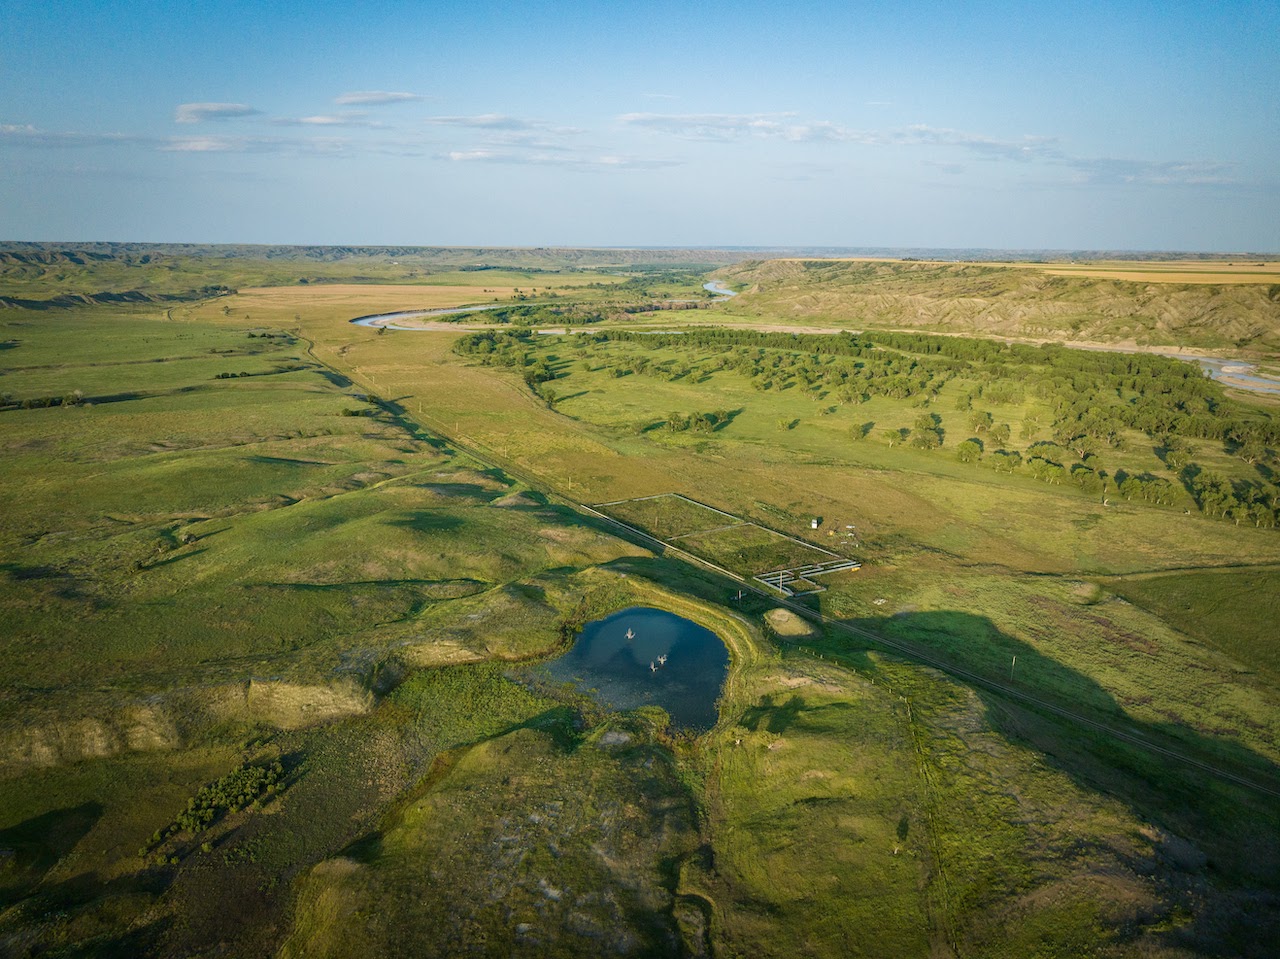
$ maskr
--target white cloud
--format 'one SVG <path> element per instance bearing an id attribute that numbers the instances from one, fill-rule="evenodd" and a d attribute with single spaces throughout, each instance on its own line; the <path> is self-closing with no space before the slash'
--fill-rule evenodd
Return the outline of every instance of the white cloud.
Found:
<path id="1" fill-rule="evenodd" d="M 256 153 L 298 155 L 334 155 L 349 152 L 350 142 L 341 138 L 299 138 L 208 135 L 210 136 L 177 137 L 168 139 L 159 147 L 163 152 L 182 153 Z"/>
<path id="2" fill-rule="evenodd" d="M 793 142 L 839 142 L 884 143 L 884 135 L 854 129 L 826 120 L 797 122 L 794 113 L 752 114 L 682 114 L 629 113 L 617 117 L 620 123 L 689 140 L 728 141 L 741 138 L 778 139 Z"/>
<path id="3" fill-rule="evenodd" d="M 424 122 L 432 125 L 449 126 L 511 134 L 523 132 L 536 132 L 548 135 L 563 136 L 574 136 L 583 132 L 576 128 L 558 126 L 546 121 L 501 114 L 483 114 L 464 116 L 437 116 L 425 118 Z"/>
<path id="4" fill-rule="evenodd" d="M 1232 164 L 1216 161 L 1145 161 L 1102 157 L 1098 158 L 1068 158 L 1064 164 L 1075 172 L 1075 182 L 1095 184 L 1205 185 L 1215 185 L 1235 183 Z"/>
<path id="5" fill-rule="evenodd" d="M 960 175 L 967 171 L 964 164 L 955 162 L 948 162 L 929 159 L 925 159 L 920 162 L 924 165 L 950 175 Z"/>
<path id="6" fill-rule="evenodd" d="M 679 165 L 682 161 L 670 159 L 643 158 L 616 154 L 550 153 L 534 151 L 481 149 L 457 150 L 438 155 L 437 159 L 444 159 L 454 162 L 473 162 L 533 166 L 548 166 L 599 171 L 650 170 Z"/>
<path id="7" fill-rule="evenodd" d="M 937 145 L 958 147 L 990 157 L 1023 161 L 1060 159 L 1063 155 L 1057 145 L 1057 138 L 1027 135 L 1014 140 L 1005 140 L 948 128 L 936 128 L 925 125 L 914 125 L 904 129 L 892 131 L 886 135 L 890 143 L 909 145 Z"/>
<path id="8" fill-rule="evenodd" d="M 256 115 L 261 112 L 247 104 L 235 103 L 189 103 L 179 105 L 175 112 L 175 123 L 191 124 L 213 120 L 231 119 Z"/>
<path id="9" fill-rule="evenodd" d="M 619 116 L 618 121 L 625 125 L 633 126 L 686 139 L 701 140 L 729 140 L 744 136 L 775 136 L 782 128 L 782 120 L 794 114 L 683 114 L 630 113 Z"/>
<path id="10" fill-rule="evenodd" d="M 372 91 L 355 91 L 342 94 L 333 101 L 340 106 L 371 106 L 420 101 L 428 99 L 423 95 L 406 92 Z"/>
<path id="11" fill-rule="evenodd" d="M 151 138 L 127 134 L 113 133 L 54 132 L 42 130 L 30 124 L 0 124 L 0 141 L 24 146 L 52 148 L 68 148 L 110 145 L 125 145 L 156 142 Z"/>
<path id="12" fill-rule="evenodd" d="M 337 114 L 316 115 L 296 118 L 290 117 L 282 117 L 272 118 L 271 123 L 280 126 L 323 126 L 362 127 L 373 128 L 384 126 L 368 119 L 366 114 L 353 112 L 345 112 Z"/>
<path id="13" fill-rule="evenodd" d="M 456 126 L 493 130 L 532 130 L 544 125 L 534 121 L 501 114 L 484 114 L 472 116 L 439 116 L 425 118 L 425 122 L 430 124 Z"/>

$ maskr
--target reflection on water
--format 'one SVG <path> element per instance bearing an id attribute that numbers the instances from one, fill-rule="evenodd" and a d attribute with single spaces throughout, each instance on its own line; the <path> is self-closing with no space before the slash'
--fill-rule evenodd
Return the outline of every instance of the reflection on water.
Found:
<path id="1" fill-rule="evenodd" d="M 665 611 L 635 606 L 586 625 L 570 651 L 541 668 L 554 682 L 570 682 L 610 708 L 625 710 L 653 704 L 666 710 L 675 726 L 703 731 L 711 728 L 717 720 L 716 703 L 727 672 L 728 656 L 725 646 L 714 633 L 686 619 Z"/>

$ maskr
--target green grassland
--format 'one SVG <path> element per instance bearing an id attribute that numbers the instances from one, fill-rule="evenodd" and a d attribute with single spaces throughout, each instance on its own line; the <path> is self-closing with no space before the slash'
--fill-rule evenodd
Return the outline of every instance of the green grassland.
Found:
<path id="1" fill-rule="evenodd" d="M 1050 358 L 1008 367 L 942 356 L 904 339 L 875 348 L 931 378 L 906 396 L 833 379 L 851 360 L 807 342 L 749 347 L 626 335 L 636 317 L 600 324 L 610 336 L 506 336 L 488 353 L 454 351 L 462 334 L 352 328 L 340 305 L 273 296 L 244 319 L 246 296 L 187 303 L 0 312 L 1 369 L 0 638 L 8 667 L 0 687 L 0 943 L 12 955 L 320 955 L 1113 956 L 1268 955 L 1279 941 L 1280 820 L 1272 797 L 1108 736 L 1107 723 L 1263 783 L 1277 778 L 1280 714 L 1268 623 L 1280 535 L 1262 522 L 1273 448 L 1247 462 L 1234 438 L 1189 437 L 1178 468 L 1162 441 L 1129 424 L 1071 459 Z M 697 739 L 668 728 L 660 710 L 611 715 L 573 692 L 536 685 L 521 666 L 557 652 L 583 621 L 635 604 L 665 607 L 716 631 L 732 656 L 716 728 Z M 833 626 L 792 641 L 762 627 L 772 599 L 634 542 L 570 504 L 631 500 L 605 511 L 687 548 L 728 519 L 684 501 L 631 499 L 673 491 L 864 563 L 806 602 L 860 633 Z M 956 671 L 1016 682 L 1021 691 L 1103 722 L 1090 728 L 912 659 L 911 650 Z M 1091 469 L 1108 487 L 991 465 L 997 448 L 1031 458 L 1035 443 L 1048 461 Z M 1270 413 L 1211 391 L 1205 401 L 1225 421 L 1269 429 Z M 1243 513 L 1214 516 L 1195 477 L 1221 473 Z M 1167 480 L 1171 502 L 1122 495 L 1123 475 Z M 685 275 L 631 286 L 633 299 L 698 287 Z M 634 277 L 614 277 L 581 292 L 582 304 L 602 303 Z M 434 273 L 482 293 L 498 270 Z M 750 541 L 701 550 L 750 566 Z M 968 438 L 982 441 L 975 463 L 956 455 Z M 560 286 L 560 273 L 529 274 L 538 286 Z"/>

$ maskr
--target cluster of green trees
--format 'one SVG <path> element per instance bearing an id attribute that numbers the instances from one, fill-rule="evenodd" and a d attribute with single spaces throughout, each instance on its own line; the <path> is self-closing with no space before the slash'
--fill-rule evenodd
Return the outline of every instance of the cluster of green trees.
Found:
<path id="1" fill-rule="evenodd" d="M 731 421 L 732 415 L 728 410 L 721 409 L 711 412 L 697 412 L 691 413 L 673 412 L 669 414 L 665 422 L 665 428 L 671 432 L 681 432 L 690 431 L 708 433 L 713 432 L 722 427 Z"/>
<path id="2" fill-rule="evenodd" d="M 1243 522 L 1266 528 L 1273 528 L 1280 524 L 1280 487 L 1272 483 L 1258 483 L 1241 480 L 1232 480 L 1217 472 L 1201 470 L 1193 464 L 1187 467 L 1189 489 L 1204 515 L 1232 521 L 1238 525 Z"/>
<path id="3" fill-rule="evenodd" d="M 458 314 L 449 318 L 457 321 L 483 319 L 491 322 L 526 327 L 545 325 L 577 326 L 598 323 L 607 318 L 599 310 L 579 305 L 524 304 L 469 314 Z"/>
<path id="4" fill-rule="evenodd" d="M 787 334 L 725 329 L 699 329 L 676 333 L 648 334 L 625 330 L 598 330 L 572 338 L 578 348 L 615 343 L 639 348 L 611 354 L 608 367 L 614 376 L 644 375 L 673 380 L 727 369 L 747 377 L 757 390 L 800 389 L 820 400 L 831 396 L 844 404 L 858 404 L 878 395 L 928 408 L 944 385 L 954 380 L 964 386 L 955 408 L 968 415 L 969 436 L 954 447 L 958 459 L 1006 473 L 1021 472 L 1053 485 L 1073 483 L 1085 492 L 1164 506 L 1178 502 L 1180 482 L 1206 515 L 1268 527 L 1280 522 L 1270 471 L 1280 444 L 1280 420 L 1266 411 L 1229 401 L 1222 388 L 1193 364 L 1158 355 L 1109 353 L 910 333 Z M 480 355 L 482 362 L 520 367 L 533 388 L 555 375 L 526 333 L 507 337 L 487 330 L 462 339 L 458 352 Z M 1109 449 L 1122 449 L 1135 431 L 1151 437 L 1154 451 L 1178 482 L 1149 474 L 1109 473 L 1103 461 Z M 1206 473 L 1194 464 L 1195 440 L 1221 442 L 1225 450 L 1262 475 L 1260 479 Z M 924 450 L 940 449 L 945 438 L 940 416 L 922 411 L 911 429 L 881 431 L 884 441 Z M 1014 428 L 978 406 L 1022 405 L 1029 395 L 1050 412 L 1023 420 L 1020 435 L 1025 442 L 1050 433 L 1021 452 L 1009 448 Z M 665 425 L 671 430 L 695 429 L 699 414 L 673 414 Z M 867 436 L 873 423 L 854 429 L 856 439 Z"/>
<path id="5" fill-rule="evenodd" d="M 284 769 L 280 760 L 266 764 L 248 764 L 204 786 L 189 800 L 186 808 L 165 828 L 154 832 L 148 844 L 138 851 L 143 858 L 153 849 L 181 833 L 198 834 L 223 816 L 261 803 L 264 798 L 278 792 L 284 786 Z"/>
<path id="6" fill-rule="evenodd" d="M 58 407 L 62 406 L 69 407 L 83 405 L 86 401 L 84 394 L 78 389 L 62 395 L 50 395 L 18 399 L 8 392 L 0 396 L 0 409 L 32 409 Z"/>

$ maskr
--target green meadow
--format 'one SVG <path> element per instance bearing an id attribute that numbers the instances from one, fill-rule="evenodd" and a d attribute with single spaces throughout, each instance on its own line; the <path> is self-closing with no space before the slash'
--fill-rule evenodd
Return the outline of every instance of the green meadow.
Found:
<path id="1" fill-rule="evenodd" d="M 588 255 L 490 251 L 483 271 L 461 254 L 393 251 L 327 260 L 253 251 L 172 251 L 144 264 L 141 249 L 85 264 L 9 263 L 0 295 L 17 300 L 117 288 L 273 287 L 190 300 L 0 311 L 0 649 L 0 941 L 8 955 L 209 956 L 530 955 L 1157 957 L 1270 955 L 1280 943 L 1280 706 L 1272 625 L 1279 552 L 1275 407 L 1186 374 L 1178 361 L 1077 358 L 1073 352 L 896 334 L 786 337 L 764 330 L 707 331 L 726 306 L 653 316 L 654 301 L 697 296 L 709 264 L 667 257 L 603 267 Z M 660 708 L 612 714 L 580 692 L 541 684 L 529 668 L 564 649 L 584 622 L 633 605 L 660 606 L 714 630 L 731 654 L 716 727 L 699 737 L 671 726 Z M 379 331 L 347 322 L 379 307 L 378 281 L 392 284 L 384 309 L 403 306 L 403 284 L 436 284 L 463 304 L 553 292 L 535 311 L 466 321 L 458 331 Z M 686 561 L 576 505 L 586 504 L 742 576 L 833 552 L 863 566 L 816 579 L 823 590 L 789 599 Z M 362 290 L 326 298 L 318 273 Z"/>

